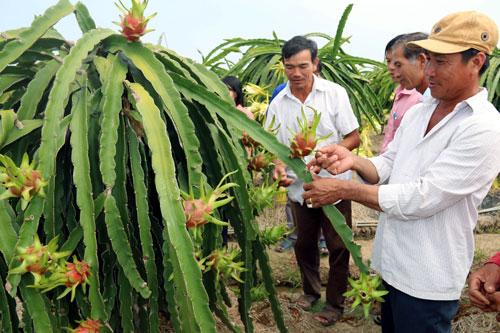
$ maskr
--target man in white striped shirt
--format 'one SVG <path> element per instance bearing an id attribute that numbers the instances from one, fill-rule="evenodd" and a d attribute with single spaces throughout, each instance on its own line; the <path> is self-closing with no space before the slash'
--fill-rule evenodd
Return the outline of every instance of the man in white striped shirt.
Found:
<path id="1" fill-rule="evenodd" d="M 339 146 L 329 146 L 319 151 L 309 166 L 315 171 L 323 168 L 335 174 L 350 170 L 356 171 L 368 184 L 361 184 L 350 181 L 317 177 L 313 182 L 304 185 L 304 200 L 315 207 L 330 204 L 340 199 L 353 200 L 382 212 L 374 243 L 372 266 L 382 277 L 388 293 L 382 306 L 382 332 L 451 332 L 451 321 L 458 308 L 458 301 L 473 259 L 474 241 L 473 232 L 477 219 L 477 208 L 487 193 L 493 181 L 500 171 L 500 114 L 487 99 L 487 91 L 479 86 L 480 76 L 489 65 L 488 57 L 498 43 L 498 27 L 490 18 L 478 12 L 461 12 L 446 16 L 434 26 L 428 39 L 409 43 L 427 49 L 428 60 L 426 71 L 432 96 L 408 111 L 387 151 L 373 159 L 364 159 Z"/>

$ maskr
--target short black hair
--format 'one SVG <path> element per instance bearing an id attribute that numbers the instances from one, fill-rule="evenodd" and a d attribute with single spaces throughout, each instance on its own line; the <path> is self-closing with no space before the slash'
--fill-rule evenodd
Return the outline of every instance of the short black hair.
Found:
<path id="1" fill-rule="evenodd" d="M 296 36 L 284 43 L 282 50 L 282 59 L 288 59 L 294 55 L 304 50 L 310 50 L 311 55 L 311 59 L 313 63 L 317 56 L 318 48 L 316 42 L 307 38 L 303 36 Z"/>
<path id="2" fill-rule="evenodd" d="M 228 88 L 236 93 L 235 102 L 236 105 L 240 105 L 244 106 L 244 97 L 240 80 L 236 77 L 234 76 L 227 76 L 222 79 L 223 84 L 224 82 Z"/>
<path id="3" fill-rule="evenodd" d="M 470 59 L 480 52 L 479 50 L 472 48 L 469 49 L 461 52 L 461 58 L 463 63 L 467 63 Z M 490 57 L 488 54 L 484 54 L 486 55 L 485 61 L 479 72 L 480 77 L 486 70 L 487 70 L 490 64 Z"/>
<path id="4" fill-rule="evenodd" d="M 385 49 L 385 53 L 401 45 L 403 46 L 403 54 L 405 58 L 409 60 L 413 60 L 420 54 L 425 52 L 423 48 L 413 45 L 410 47 L 406 46 L 409 42 L 421 40 L 428 38 L 428 34 L 420 32 L 413 32 L 415 33 L 402 34 L 395 37 L 388 42 Z"/>

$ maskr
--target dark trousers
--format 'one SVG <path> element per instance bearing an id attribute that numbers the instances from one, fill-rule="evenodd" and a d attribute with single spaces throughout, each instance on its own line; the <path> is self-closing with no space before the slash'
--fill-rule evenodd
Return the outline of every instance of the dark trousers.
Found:
<path id="1" fill-rule="evenodd" d="M 396 289 L 384 281 L 384 287 L 390 292 L 384 298 L 385 302 L 381 303 L 382 327 L 382 332 L 387 333 L 398 332 L 427 333 L 447 333 L 451 332 L 451 322 L 458 309 L 458 300 L 446 301 L 441 301 L 427 300 L 413 297 Z"/>
<path id="2" fill-rule="evenodd" d="M 322 230 L 329 253 L 329 272 L 326 293 L 326 297 L 327 305 L 337 311 L 342 312 L 344 307 L 343 303 L 345 298 L 342 294 L 347 290 L 347 280 L 349 272 L 349 253 L 345 246 L 321 208 L 315 209 L 293 202 L 292 207 L 293 214 L 297 225 L 297 240 L 294 248 L 297 261 L 301 272 L 304 294 L 320 297 L 321 285 L 319 270 L 320 258 L 318 246 L 318 241 L 320 234 L 320 230 Z M 350 226 L 352 225 L 351 212 L 351 201 L 340 201 L 336 206 L 346 219 L 346 223 Z"/>

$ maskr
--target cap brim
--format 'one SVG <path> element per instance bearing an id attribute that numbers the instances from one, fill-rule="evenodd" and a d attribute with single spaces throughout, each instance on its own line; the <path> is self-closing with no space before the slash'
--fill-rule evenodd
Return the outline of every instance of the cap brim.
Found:
<path id="1" fill-rule="evenodd" d="M 408 47 L 417 46 L 434 53 L 444 54 L 448 54 L 457 53 L 464 51 L 470 48 L 470 46 L 463 46 L 433 39 L 428 39 L 424 40 L 414 41 L 407 43 Z"/>

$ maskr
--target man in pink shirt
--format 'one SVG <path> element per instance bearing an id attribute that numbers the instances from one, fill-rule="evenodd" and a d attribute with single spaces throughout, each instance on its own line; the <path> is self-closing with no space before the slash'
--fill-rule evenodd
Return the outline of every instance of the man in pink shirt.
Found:
<path id="1" fill-rule="evenodd" d="M 387 67 L 393 81 L 399 84 L 395 92 L 395 96 L 393 104 L 385 131 L 384 139 L 381 150 L 382 153 L 387 149 L 388 144 L 392 141 L 402 119 L 407 110 L 422 100 L 422 96 L 428 87 L 428 83 L 424 73 L 426 58 L 422 48 L 409 48 L 405 45 L 409 42 L 428 38 L 427 34 L 418 32 L 416 33 L 405 34 L 394 37 L 386 46 L 385 52 Z"/>

